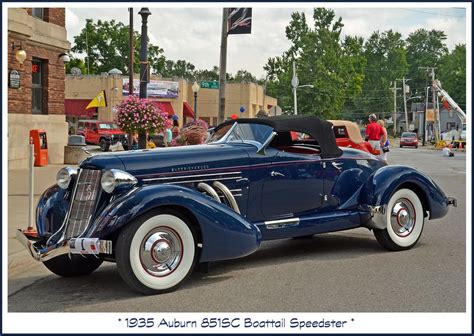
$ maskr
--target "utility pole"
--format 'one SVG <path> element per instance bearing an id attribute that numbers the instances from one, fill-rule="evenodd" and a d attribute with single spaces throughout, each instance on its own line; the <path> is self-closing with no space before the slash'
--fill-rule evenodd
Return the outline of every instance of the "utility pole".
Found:
<path id="1" fill-rule="evenodd" d="M 406 91 L 406 81 L 405 77 L 402 78 L 402 82 L 403 88 L 402 86 L 403 92 L 404 105 L 405 121 L 405 131 L 408 131 L 408 119 L 407 108 Z"/>
<path id="2" fill-rule="evenodd" d="M 133 29 L 133 8 L 129 8 L 129 96 L 132 96 L 134 93 L 133 76 L 134 78 L 134 43 L 133 34 L 134 36 Z"/>
<path id="3" fill-rule="evenodd" d="M 222 26 L 221 41 L 220 60 L 219 91 L 219 101 L 218 118 L 217 123 L 219 124 L 225 121 L 225 96 L 226 74 L 226 67 L 227 45 L 227 38 L 228 34 L 227 29 L 228 8 L 223 8 Z"/>
<path id="4" fill-rule="evenodd" d="M 426 101 L 425 105 L 425 109 L 423 117 L 423 134 L 422 145 L 425 146 L 426 142 L 426 118 L 428 107 L 428 92 L 430 87 L 426 87 L 426 94 L 425 101 Z"/>
<path id="5" fill-rule="evenodd" d="M 393 87 L 391 88 L 393 92 L 394 96 L 394 113 L 393 118 L 394 126 L 393 131 L 394 137 L 396 137 L 397 129 L 396 125 L 397 121 L 397 101 L 396 97 L 397 91 L 401 88 L 397 88 L 397 80 L 394 80 L 393 83 Z"/>
<path id="6" fill-rule="evenodd" d="M 435 80 L 435 71 L 436 67 L 418 67 L 418 69 L 425 70 L 431 73 L 431 81 L 432 81 L 431 85 L 432 93 L 432 103 L 434 114 L 433 112 L 434 118 L 434 130 L 435 134 L 436 142 L 438 142 L 439 136 L 439 109 L 437 112 L 436 107 L 436 98 L 437 96 L 435 86 L 434 84 Z M 426 124 L 425 127 L 426 129 Z"/>
<path id="7" fill-rule="evenodd" d="M 294 60 L 293 62 L 293 75 L 291 83 L 293 88 L 294 107 L 294 114 L 297 115 L 297 88 L 299 84 L 299 82 L 298 78 L 296 74 L 296 65 Z"/>

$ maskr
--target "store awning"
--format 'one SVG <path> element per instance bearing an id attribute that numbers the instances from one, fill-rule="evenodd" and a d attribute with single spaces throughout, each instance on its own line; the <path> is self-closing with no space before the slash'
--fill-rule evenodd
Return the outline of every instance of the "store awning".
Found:
<path id="1" fill-rule="evenodd" d="M 194 114 L 193 110 L 190 105 L 186 102 L 183 102 L 183 114 L 185 117 L 189 117 L 194 119 Z"/>
<path id="2" fill-rule="evenodd" d="M 92 108 L 86 109 L 87 105 L 90 103 L 90 99 L 65 99 L 65 112 L 66 116 L 82 116 L 91 117 L 95 114 L 96 110 L 96 108 Z"/>
<path id="3" fill-rule="evenodd" d="M 166 102 L 154 101 L 155 106 L 156 106 L 162 110 L 163 111 L 168 113 L 168 115 L 174 115 L 175 113 L 173 108 L 171 104 L 171 102 Z"/>

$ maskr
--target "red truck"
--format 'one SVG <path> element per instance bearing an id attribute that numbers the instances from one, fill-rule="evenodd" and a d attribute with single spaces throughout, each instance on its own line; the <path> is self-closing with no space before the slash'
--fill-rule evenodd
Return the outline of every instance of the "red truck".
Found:
<path id="1" fill-rule="evenodd" d="M 128 148 L 128 135 L 119 129 L 115 123 L 108 121 L 86 120 L 79 120 L 77 134 L 85 136 L 85 141 L 87 144 L 100 145 L 101 150 L 105 152 L 109 150 L 110 146 L 116 144 L 119 140 L 126 151 Z"/>

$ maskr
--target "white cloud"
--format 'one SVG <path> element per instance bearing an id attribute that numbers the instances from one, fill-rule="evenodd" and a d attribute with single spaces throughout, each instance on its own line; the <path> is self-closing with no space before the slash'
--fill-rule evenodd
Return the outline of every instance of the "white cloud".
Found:
<path id="1" fill-rule="evenodd" d="M 65 16 L 67 28 L 67 37 L 69 41 L 72 41 L 74 35 L 71 35 L 71 32 L 76 30 L 78 28 L 80 29 L 79 21 L 80 21 L 79 17 L 70 9 L 67 8 L 65 12 Z"/>
<path id="2" fill-rule="evenodd" d="M 166 58 L 174 60 L 183 59 L 193 64 L 198 68 L 211 68 L 219 63 L 222 17 L 222 9 L 217 7 L 211 8 L 165 8 L 149 7 L 152 15 L 148 18 L 150 41 L 164 49 Z M 385 31 L 390 29 L 400 32 L 405 39 L 410 33 L 420 28 L 444 30 L 449 38 L 445 41 L 449 48 L 453 48 L 455 44 L 466 43 L 466 26 L 465 11 L 454 10 L 424 9 L 420 12 L 413 9 L 389 8 L 361 8 L 355 4 L 348 8 L 335 8 L 336 19 L 341 15 L 344 26 L 342 34 L 362 36 L 367 39 L 374 30 Z M 233 73 L 240 69 L 245 69 L 260 77 L 264 75 L 263 66 L 270 57 L 280 56 L 290 45 L 285 35 L 285 27 L 289 24 L 292 11 L 305 11 L 308 24 L 312 27 L 312 8 L 270 8 L 254 7 L 253 13 L 252 35 L 231 35 L 228 39 L 227 71 Z M 67 8 L 66 13 L 66 22 L 69 40 L 73 43 L 73 36 L 77 36 L 85 23 L 86 18 L 106 20 L 114 19 L 128 25 L 129 16 L 127 8 L 96 8 L 92 11 L 84 7 L 82 8 Z M 137 7 L 134 11 L 134 29 L 140 32 L 141 20 Z M 450 13 L 463 17 L 449 17 Z"/>

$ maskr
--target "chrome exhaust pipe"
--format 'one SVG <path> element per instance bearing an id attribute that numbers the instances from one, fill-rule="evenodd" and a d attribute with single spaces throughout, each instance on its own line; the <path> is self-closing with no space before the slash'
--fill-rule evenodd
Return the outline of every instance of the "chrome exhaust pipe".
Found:
<path id="1" fill-rule="evenodd" d="M 213 184 L 213 186 L 223 193 L 224 196 L 228 202 L 230 206 L 233 210 L 239 214 L 240 214 L 240 211 L 236 201 L 230 190 L 222 183 L 217 181 L 216 180 Z"/>
<path id="2" fill-rule="evenodd" d="M 197 185 L 198 189 L 207 193 L 213 197 L 214 199 L 220 203 L 221 203 L 220 197 L 219 196 L 216 191 L 212 187 L 205 183 L 202 182 Z"/>

